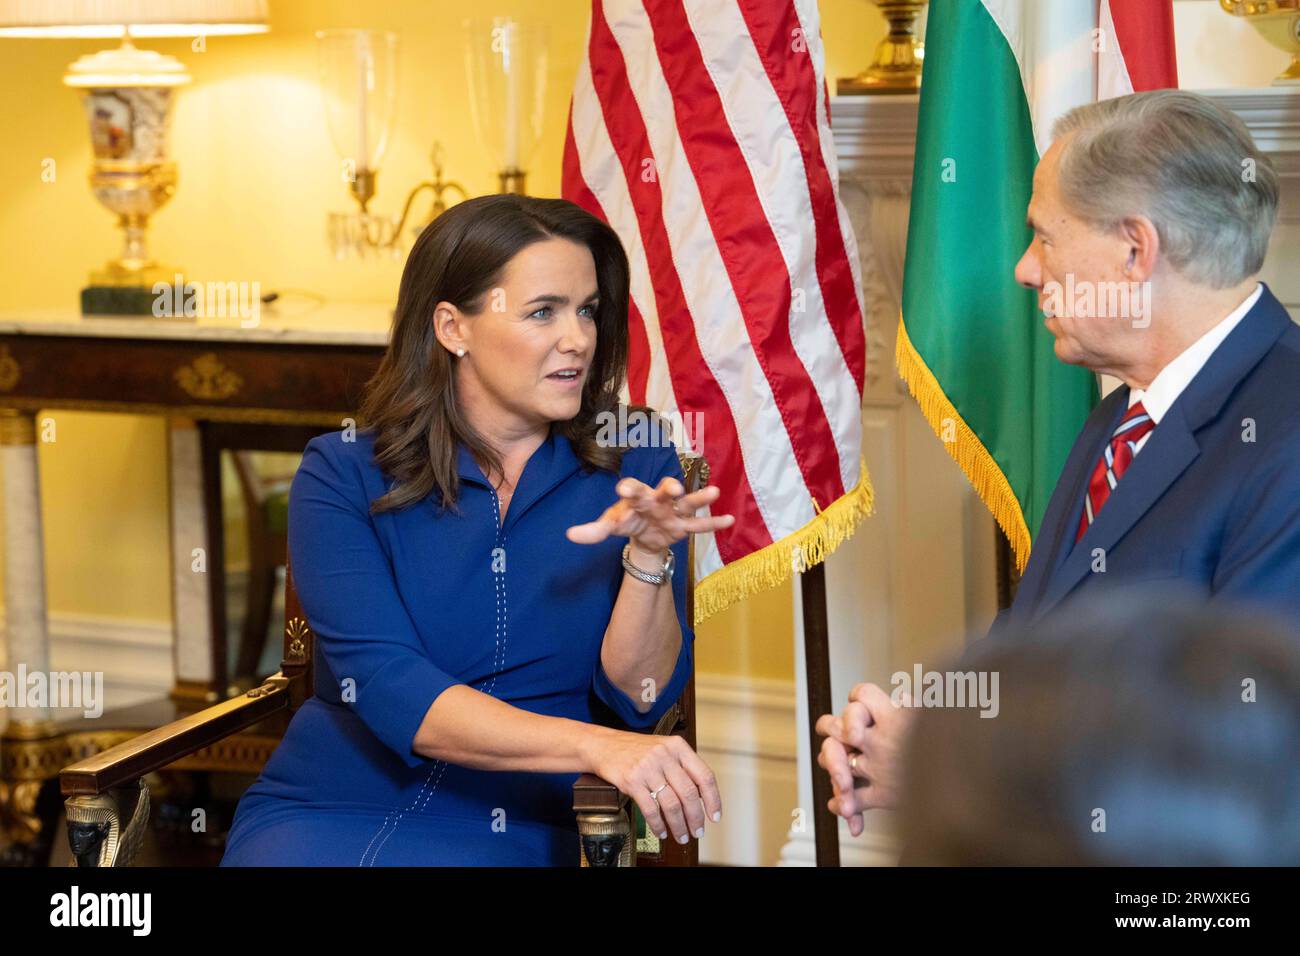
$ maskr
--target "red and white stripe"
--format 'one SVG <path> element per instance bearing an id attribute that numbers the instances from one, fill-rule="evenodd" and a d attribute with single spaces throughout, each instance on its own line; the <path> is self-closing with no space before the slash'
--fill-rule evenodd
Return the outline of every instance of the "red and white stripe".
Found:
<path id="1" fill-rule="evenodd" d="M 625 397 L 670 414 L 702 414 L 704 453 L 721 494 L 714 511 L 737 515 L 732 528 L 696 539 L 698 578 L 798 531 L 860 482 L 861 408 L 865 352 L 856 243 L 839 196 L 816 0 L 595 0 L 587 45 L 571 104 L 563 167 L 563 195 L 610 223 L 623 240 L 632 270 L 629 372 Z"/>
<path id="2" fill-rule="evenodd" d="M 1177 80 L 1172 2 L 1168 0 L 1100 0 L 1099 27 L 1103 36 L 1113 38 L 1115 42 L 1104 44 L 1099 52 L 1097 100 L 1157 89 L 1178 87 Z"/>
<path id="3" fill-rule="evenodd" d="M 1051 145 L 1053 125 L 1060 116 L 1079 105 L 1139 91 L 1177 87 L 1174 47 L 1172 0 L 979 0 L 1002 32 L 1020 70 L 1039 156 Z"/>

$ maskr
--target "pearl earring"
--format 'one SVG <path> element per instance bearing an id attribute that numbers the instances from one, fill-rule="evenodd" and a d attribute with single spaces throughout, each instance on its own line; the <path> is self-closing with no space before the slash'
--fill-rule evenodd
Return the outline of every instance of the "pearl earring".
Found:
<path id="1" fill-rule="evenodd" d="M 465 350 L 464 348 L 460 348 L 457 351 L 457 355 L 462 358 L 465 354 Z"/>

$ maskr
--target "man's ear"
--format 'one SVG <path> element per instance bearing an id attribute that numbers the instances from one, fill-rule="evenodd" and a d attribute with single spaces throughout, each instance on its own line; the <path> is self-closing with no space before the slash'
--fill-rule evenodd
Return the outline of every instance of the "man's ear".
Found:
<path id="1" fill-rule="evenodd" d="M 1160 252 L 1160 236 L 1154 224 L 1147 216 L 1134 216 L 1122 220 L 1120 224 L 1120 235 L 1126 247 L 1126 259 L 1123 269 L 1126 278 L 1133 282 L 1146 282 L 1155 271 Z"/>

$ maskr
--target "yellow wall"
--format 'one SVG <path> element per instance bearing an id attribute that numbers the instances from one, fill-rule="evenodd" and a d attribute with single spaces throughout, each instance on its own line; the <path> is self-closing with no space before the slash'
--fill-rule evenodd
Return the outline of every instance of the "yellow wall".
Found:
<path id="1" fill-rule="evenodd" d="M 395 297 L 401 262 L 335 262 L 327 252 L 324 212 L 349 206 L 316 87 L 315 29 L 363 26 L 400 32 L 402 51 L 397 123 L 381 174 L 374 209 L 395 212 L 407 188 L 426 176 L 430 143 L 442 141 L 446 174 L 476 195 L 496 189 L 492 157 L 476 142 L 469 115 L 460 21 L 478 13 L 531 13 L 537 3 L 499 0 L 492 4 L 390 0 L 363 5 L 367 15 L 358 20 L 356 0 L 272 0 L 269 35 L 209 39 L 200 53 L 186 40 L 156 40 L 141 45 L 181 58 L 193 77 L 174 110 L 172 152 L 181 172 L 177 196 L 153 220 L 154 255 L 204 281 L 260 281 L 263 291 L 299 289 L 336 299 L 377 300 Z M 39 446 L 50 610 L 65 613 L 165 620 L 170 617 L 164 427 L 159 419 L 50 411 L 55 440 Z M 113 45 L 108 41 L 0 39 L 0 111 L 7 135 L 0 153 L 0 310 L 57 305 L 72 307 L 89 271 L 114 254 L 119 240 L 110 215 L 94 201 L 87 187 L 88 135 L 76 94 L 60 83 L 67 65 L 79 56 Z M 699 665 L 702 670 L 776 678 L 792 676 L 789 593 L 782 590 L 756 597 L 700 628 Z M 530 173 L 529 192 L 556 196 L 567 104 L 586 29 L 589 0 L 546 0 L 551 33 L 551 70 L 544 135 Z M 884 28 L 877 10 L 861 0 L 822 0 L 823 28 L 831 78 L 859 71 Z M 54 160 L 54 182 L 42 181 L 42 163 Z"/>

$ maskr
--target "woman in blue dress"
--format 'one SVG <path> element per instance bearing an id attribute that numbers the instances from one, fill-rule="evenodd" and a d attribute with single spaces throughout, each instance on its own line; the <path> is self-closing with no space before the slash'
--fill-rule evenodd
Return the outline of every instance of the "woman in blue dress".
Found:
<path id="1" fill-rule="evenodd" d="M 695 516 L 719 495 L 713 486 L 685 496 L 676 449 L 660 423 L 628 429 L 646 409 L 618 410 L 627 361 L 628 264 L 617 235 L 602 221 L 564 200 L 497 195 L 471 199 L 444 212 L 416 241 L 404 269 L 390 343 L 355 423 L 309 441 L 289 494 L 289 548 L 296 587 L 316 640 L 314 695 L 297 710 L 279 747 L 238 806 L 221 865 L 578 865 L 579 846 L 570 789 L 579 772 L 596 772 L 633 798 L 656 833 L 686 842 L 722 813 L 714 775 L 685 741 L 617 728 L 650 728 L 681 695 L 692 667 L 694 631 L 685 616 L 686 535 L 730 526 L 732 516 Z"/>

